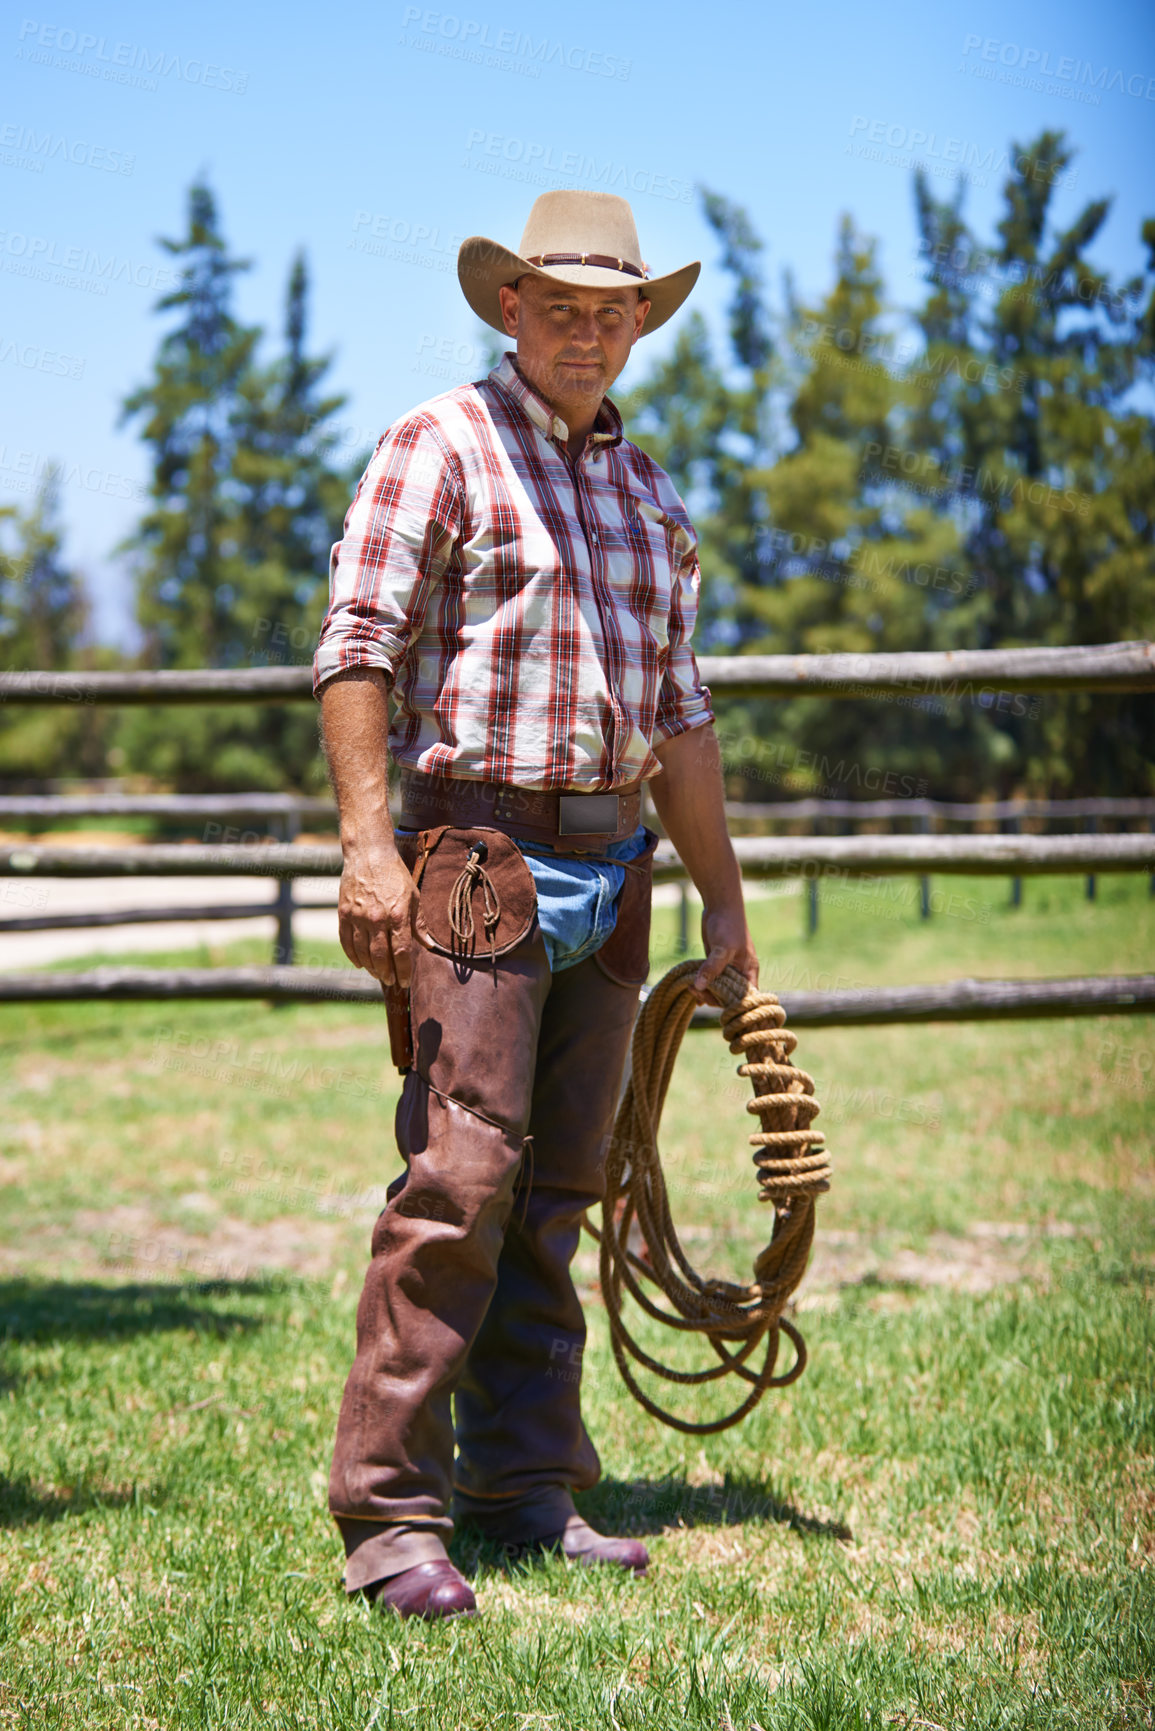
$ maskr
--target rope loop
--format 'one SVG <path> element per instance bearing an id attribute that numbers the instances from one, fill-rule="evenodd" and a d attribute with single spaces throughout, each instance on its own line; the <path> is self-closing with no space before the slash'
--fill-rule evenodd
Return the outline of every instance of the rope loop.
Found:
<path id="1" fill-rule="evenodd" d="M 691 1266 L 674 1229 L 657 1143 L 657 1130 L 676 1055 L 697 1004 L 690 984 L 702 963 L 689 959 L 669 971 L 653 988 L 640 1011 L 633 1036 L 632 1067 L 608 1147 L 601 1230 L 585 1222 L 600 1245 L 599 1271 L 615 1359 L 629 1391 L 650 1415 L 684 1434 L 705 1435 L 723 1431 L 750 1414 L 768 1388 L 787 1386 L 803 1373 L 807 1357 L 801 1334 L 783 1312 L 805 1271 L 813 1238 L 815 1197 L 830 1188 L 831 1169 L 822 1133 L 810 1127 L 819 1110 L 812 1077 L 791 1062 L 797 1036 L 784 1028 L 785 1012 L 774 994 L 758 991 L 734 968 L 726 968 L 709 989 L 722 1006 L 721 1030 L 755 1092 L 746 1109 L 759 1117 L 761 1130 L 749 1136 L 761 1200 L 774 1205 L 772 1238 L 755 1259 L 752 1282 L 742 1284 L 702 1276 Z M 629 1360 L 668 1381 L 693 1386 L 733 1374 L 748 1385 L 748 1392 L 729 1415 L 714 1421 L 686 1421 L 664 1410 L 640 1387 Z M 622 1313 L 625 1292 L 650 1316 L 679 1331 L 703 1335 L 720 1362 L 697 1371 L 680 1371 L 648 1355 L 629 1331 Z M 794 1363 L 775 1375 L 782 1334 L 794 1345 Z M 629 1236 L 636 1222 L 642 1254 L 629 1247 Z M 764 1342 L 761 1369 L 747 1362 Z M 654 1301 L 646 1287 L 656 1288 L 665 1305 Z"/>

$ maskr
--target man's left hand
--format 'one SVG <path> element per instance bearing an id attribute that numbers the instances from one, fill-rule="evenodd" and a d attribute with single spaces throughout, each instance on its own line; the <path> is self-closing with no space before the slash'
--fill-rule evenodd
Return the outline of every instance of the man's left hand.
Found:
<path id="1" fill-rule="evenodd" d="M 750 936 L 743 909 L 740 903 L 737 907 L 725 906 L 704 909 L 702 917 L 702 937 L 706 958 L 694 978 L 692 990 L 699 1003 L 719 1001 L 708 993 L 710 984 L 728 966 L 732 966 L 756 988 L 758 982 L 759 964 Z"/>

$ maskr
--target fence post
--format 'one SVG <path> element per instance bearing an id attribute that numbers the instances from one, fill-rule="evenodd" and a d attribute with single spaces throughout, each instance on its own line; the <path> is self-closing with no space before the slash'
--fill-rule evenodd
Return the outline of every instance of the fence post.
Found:
<path id="1" fill-rule="evenodd" d="M 1016 875 L 1011 881 L 1011 906 L 1018 909 L 1022 904 L 1022 878 Z M 1021 833 L 1021 821 L 1017 818 L 1011 818 L 1006 822 L 1005 833 L 1016 834 Z"/>
<path id="2" fill-rule="evenodd" d="M 817 862 L 816 860 L 814 874 L 807 878 L 807 936 L 812 937 L 818 929 L 819 906 Z M 812 821 L 812 834 L 816 836 L 822 833 L 820 818 L 816 817 Z"/>
<path id="3" fill-rule="evenodd" d="M 294 900 L 294 881 L 290 876 L 278 880 L 273 909 L 277 924 L 273 956 L 274 965 L 291 966 L 294 960 L 294 939 L 293 924 Z M 280 840 L 291 842 L 299 831 L 299 820 L 294 813 L 285 818 L 273 821 L 269 826 Z"/>
<path id="4" fill-rule="evenodd" d="M 1092 901 L 1096 899 L 1096 876 L 1088 873 L 1085 884 L 1085 893 L 1086 899 Z M 1095 834 L 1099 831 L 1098 817 L 1092 816 L 1086 819 L 1084 825 L 1085 833 Z"/>
<path id="5" fill-rule="evenodd" d="M 676 953 L 681 956 L 687 955 L 689 947 L 689 892 L 687 884 L 684 879 L 680 885 L 680 889 L 678 909 L 678 931 L 676 943 Z"/>

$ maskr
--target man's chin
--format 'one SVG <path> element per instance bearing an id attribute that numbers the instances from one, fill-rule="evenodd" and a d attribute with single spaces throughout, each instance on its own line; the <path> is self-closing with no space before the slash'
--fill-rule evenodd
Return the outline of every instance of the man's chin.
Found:
<path id="1" fill-rule="evenodd" d="M 601 366 L 589 367 L 562 364 L 555 368 L 555 382 L 566 394 L 587 395 L 595 395 L 599 398 L 604 395 L 607 383 L 605 370 Z"/>

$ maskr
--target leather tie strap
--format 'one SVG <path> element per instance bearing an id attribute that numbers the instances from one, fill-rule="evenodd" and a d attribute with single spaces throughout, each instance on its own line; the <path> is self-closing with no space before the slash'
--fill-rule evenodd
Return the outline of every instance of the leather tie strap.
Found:
<path id="1" fill-rule="evenodd" d="M 527 257 L 527 263 L 542 268 L 559 265 L 578 265 L 612 269 L 645 280 L 648 274 L 646 269 L 617 257 L 595 253 L 552 253 Z"/>
<path id="2" fill-rule="evenodd" d="M 501 914 L 500 897 L 485 866 L 488 850 L 485 842 L 477 842 L 470 848 L 465 866 L 454 883 L 450 892 L 449 915 L 450 928 L 466 953 L 476 933 L 471 897 L 475 886 L 480 884 L 483 900 L 482 915 L 485 934 L 490 944 L 491 958 L 496 974 L 496 933 Z"/>

